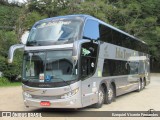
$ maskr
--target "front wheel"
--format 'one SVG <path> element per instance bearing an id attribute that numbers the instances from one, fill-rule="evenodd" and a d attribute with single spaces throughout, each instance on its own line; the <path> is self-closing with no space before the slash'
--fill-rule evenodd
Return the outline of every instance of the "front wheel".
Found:
<path id="1" fill-rule="evenodd" d="M 139 80 L 138 85 L 137 93 L 138 91 L 139 93 L 142 89 L 142 84 L 141 80 Z"/>

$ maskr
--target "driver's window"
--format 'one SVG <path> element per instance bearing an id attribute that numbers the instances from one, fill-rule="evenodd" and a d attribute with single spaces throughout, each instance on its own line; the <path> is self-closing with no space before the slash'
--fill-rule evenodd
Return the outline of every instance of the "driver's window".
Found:
<path id="1" fill-rule="evenodd" d="M 98 48 L 98 44 L 89 42 L 87 43 L 83 43 L 81 46 L 81 77 L 84 78 L 90 75 L 93 75 L 96 69 L 96 64 L 97 56 L 98 50 L 97 52 Z"/>

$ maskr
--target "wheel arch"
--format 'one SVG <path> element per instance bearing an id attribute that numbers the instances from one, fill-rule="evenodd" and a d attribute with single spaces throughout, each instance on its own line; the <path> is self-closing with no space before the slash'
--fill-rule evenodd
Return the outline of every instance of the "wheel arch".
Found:
<path id="1" fill-rule="evenodd" d="M 112 80 L 108 81 L 110 80 L 106 81 L 108 80 L 104 80 L 100 82 L 100 86 L 99 87 L 103 86 L 102 87 L 104 88 L 105 92 L 107 92 L 110 85 L 112 85 L 114 89 L 115 93 L 115 98 L 116 96 L 116 84 L 114 79 Z"/>
<path id="2" fill-rule="evenodd" d="M 111 81 L 110 85 L 112 85 L 114 89 L 115 94 L 115 98 L 117 94 L 116 95 L 117 91 L 116 93 L 116 84 L 114 80 L 112 81 Z"/>
<path id="3" fill-rule="evenodd" d="M 99 89 L 101 86 L 105 89 L 104 90 L 106 94 L 108 87 L 107 86 L 107 82 L 104 80 L 100 82 Z"/>

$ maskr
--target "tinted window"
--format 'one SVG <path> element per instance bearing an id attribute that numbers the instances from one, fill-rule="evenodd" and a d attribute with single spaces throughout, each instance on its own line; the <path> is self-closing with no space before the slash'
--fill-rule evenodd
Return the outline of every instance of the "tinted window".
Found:
<path id="1" fill-rule="evenodd" d="M 116 60 L 106 59 L 104 60 L 103 69 L 102 75 L 103 77 L 108 76 L 113 76 L 122 75 L 137 74 L 138 72 L 138 68 L 139 64 L 136 62 L 132 62 L 126 61 Z"/>
<path id="2" fill-rule="evenodd" d="M 112 29 L 102 24 L 99 25 L 100 36 L 100 40 L 105 42 L 112 43 Z"/>
<path id="3" fill-rule="evenodd" d="M 99 24 L 100 40 L 105 42 L 113 44 L 124 47 L 130 49 L 146 53 L 148 53 L 148 50 L 147 45 L 146 45 L 139 41 L 134 39 L 134 38 L 128 36 L 122 33 L 107 26 L 102 24 Z"/>
<path id="4" fill-rule="evenodd" d="M 97 56 L 98 50 L 97 52 L 98 46 L 99 45 L 94 43 L 88 42 L 90 43 L 83 43 L 81 47 L 81 54 L 80 58 L 81 56 L 80 62 L 81 60 L 81 77 L 84 78 L 90 75 L 94 74 L 94 73 L 96 69 L 96 62 Z"/>
<path id="5" fill-rule="evenodd" d="M 122 46 L 128 48 L 130 48 L 130 44 L 129 37 L 124 34 L 121 34 Z"/>
<path id="6" fill-rule="evenodd" d="M 99 38 L 99 28 L 98 27 L 99 23 L 97 21 L 91 20 L 87 20 L 87 21 L 84 28 L 83 38 L 85 39 L 89 39 L 98 40 Z"/>
<path id="7" fill-rule="evenodd" d="M 112 30 L 113 42 L 113 44 L 120 46 L 122 45 L 122 40 L 121 33 L 117 32 L 119 31 Z"/>

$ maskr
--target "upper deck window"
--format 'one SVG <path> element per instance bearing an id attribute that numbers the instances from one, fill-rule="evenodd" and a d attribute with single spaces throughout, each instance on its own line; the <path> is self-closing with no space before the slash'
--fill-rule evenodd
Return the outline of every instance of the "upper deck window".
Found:
<path id="1" fill-rule="evenodd" d="M 60 44 L 72 43 L 74 41 L 78 39 L 81 25 L 82 24 L 82 20 L 80 19 L 56 19 L 51 21 L 41 22 L 35 25 L 32 29 L 29 36 L 27 43 L 28 46 L 41 46 L 45 45 Z"/>

